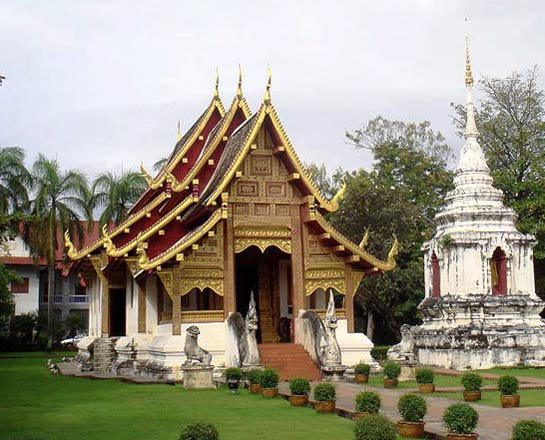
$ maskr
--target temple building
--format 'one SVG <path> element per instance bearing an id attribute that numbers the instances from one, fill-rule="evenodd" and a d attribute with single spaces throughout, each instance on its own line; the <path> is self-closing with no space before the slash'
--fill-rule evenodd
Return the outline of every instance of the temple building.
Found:
<path id="1" fill-rule="evenodd" d="M 101 238 L 85 248 L 77 249 L 66 235 L 67 254 L 73 262 L 72 270 L 85 278 L 90 300 L 90 335 L 79 347 L 102 346 L 104 341 L 114 341 L 117 355 L 131 346 L 140 362 L 151 362 L 169 369 L 171 377 L 176 377 L 184 357 L 184 335 L 188 326 L 197 325 L 200 330 L 200 344 L 212 354 L 214 365 L 228 364 L 226 320 L 234 311 L 246 315 L 253 291 L 259 322 L 257 337 L 259 343 L 302 342 L 294 322 L 304 311 L 315 310 L 322 315 L 326 308 L 326 291 L 333 289 L 337 296 L 337 336 L 346 366 L 369 360 L 372 344 L 364 334 L 354 332 L 354 294 L 363 278 L 394 269 L 398 243 L 395 239 L 386 260 L 382 260 L 366 252 L 364 241 L 358 246 L 332 227 L 323 215 L 337 210 L 344 188 L 331 201 L 323 196 L 307 173 L 290 142 L 271 99 L 269 76 L 264 99 L 257 112 L 252 114 L 242 92 L 240 73 L 238 87 L 230 107 L 225 109 L 219 96 L 217 82 L 211 102 L 187 132 L 179 138 L 166 164 L 155 178 L 142 169 L 149 186 L 132 208 L 127 219 L 112 230 L 104 229 Z"/>
<path id="2" fill-rule="evenodd" d="M 455 188 L 446 195 L 445 205 L 435 218 L 437 228 L 435 236 L 423 246 L 426 297 L 420 305 L 424 322 L 411 330 L 416 354 L 420 363 L 459 369 L 520 365 L 545 366 L 545 323 L 539 316 L 545 305 L 535 293 L 533 261 L 533 248 L 536 243 L 535 236 L 520 233 L 516 227 L 517 213 L 503 205 L 503 192 L 492 185 L 493 181 L 478 139 L 473 97 L 473 81 L 468 48 L 466 58 L 467 117 L 464 144 L 454 182 Z"/>

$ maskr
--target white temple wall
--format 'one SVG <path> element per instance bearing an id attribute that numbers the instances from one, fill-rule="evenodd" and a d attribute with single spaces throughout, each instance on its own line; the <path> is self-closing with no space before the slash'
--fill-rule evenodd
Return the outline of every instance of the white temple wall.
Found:
<path id="1" fill-rule="evenodd" d="M 157 281 L 155 276 L 151 276 L 146 279 L 146 328 L 148 334 L 158 334 L 158 315 L 157 292 Z"/>
<path id="2" fill-rule="evenodd" d="M 89 305 L 89 336 L 100 337 L 102 332 L 101 326 L 102 318 L 102 311 L 101 307 L 102 301 L 101 295 L 102 291 L 102 282 L 98 276 L 94 276 L 88 287 Z"/>
<path id="3" fill-rule="evenodd" d="M 133 277 L 131 272 L 127 268 L 126 280 L 127 278 L 126 297 L 126 334 L 131 334 L 138 333 L 138 286 L 135 279 Z"/>

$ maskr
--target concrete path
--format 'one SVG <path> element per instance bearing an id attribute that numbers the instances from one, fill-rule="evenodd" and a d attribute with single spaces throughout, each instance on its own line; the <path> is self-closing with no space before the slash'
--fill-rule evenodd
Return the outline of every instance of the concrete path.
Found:
<path id="1" fill-rule="evenodd" d="M 478 404 L 470 404 L 478 411 L 480 418 L 477 430 L 479 434 L 479 440 L 510 440 L 512 427 L 518 420 L 532 418 L 545 422 L 545 407 L 507 409 L 497 408 Z M 382 403 L 381 413 L 394 422 L 400 419 L 397 409 L 397 402 L 400 396 L 409 390 L 397 390 L 378 388 L 350 383 L 340 382 L 335 384 L 337 389 L 337 408 L 340 415 L 350 416 L 354 409 L 355 395 L 362 391 L 375 391 L 380 394 Z M 459 401 L 433 396 L 422 396 L 426 399 L 428 406 L 428 413 L 425 419 L 427 432 L 431 438 L 443 439 L 446 435 L 446 430 L 441 421 L 444 410 L 450 405 Z M 280 388 L 281 394 L 288 395 L 289 387 L 287 383 L 281 383 Z"/>

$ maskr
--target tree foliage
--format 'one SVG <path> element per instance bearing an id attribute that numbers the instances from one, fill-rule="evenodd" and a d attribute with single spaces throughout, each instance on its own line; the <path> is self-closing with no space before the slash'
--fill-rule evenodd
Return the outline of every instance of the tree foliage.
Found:
<path id="1" fill-rule="evenodd" d="M 91 204 L 92 208 L 101 208 L 103 211 L 99 219 L 99 227 L 112 222 L 118 224 L 126 219 L 128 210 L 137 200 L 147 187 L 144 177 L 138 172 L 128 170 L 119 176 L 109 171 L 98 176 L 94 182 L 91 189 L 92 195 Z"/>

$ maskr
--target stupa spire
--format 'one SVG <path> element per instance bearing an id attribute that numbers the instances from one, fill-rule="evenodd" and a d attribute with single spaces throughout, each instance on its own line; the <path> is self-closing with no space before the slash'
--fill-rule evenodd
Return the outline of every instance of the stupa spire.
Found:
<path id="1" fill-rule="evenodd" d="M 239 62 L 238 69 L 238 82 L 236 95 L 238 99 L 241 99 L 243 95 L 242 88 L 242 69 L 240 64 Z"/>
<path id="2" fill-rule="evenodd" d="M 475 120 L 475 113 L 473 95 L 473 77 L 472 73 L 470 57 L 469 40 L 469 34 L 466 34 L 466 59 L 465 76 L 465 80 L 467 95 L 467 115 L 465 135 L 467 139 L 471 137 L 475 138 L 479 135 L 477 128 Z"/>

